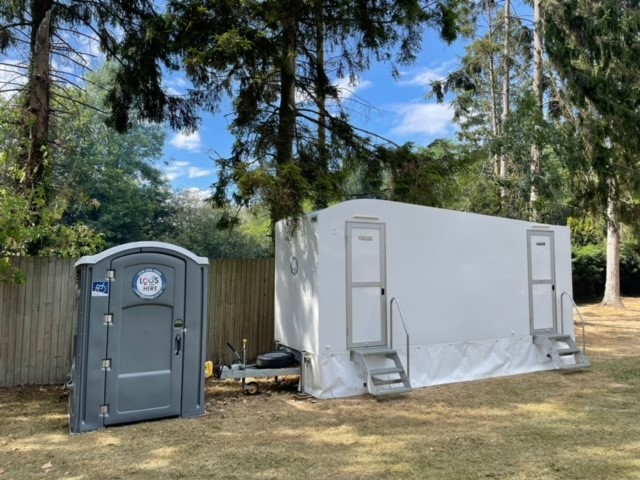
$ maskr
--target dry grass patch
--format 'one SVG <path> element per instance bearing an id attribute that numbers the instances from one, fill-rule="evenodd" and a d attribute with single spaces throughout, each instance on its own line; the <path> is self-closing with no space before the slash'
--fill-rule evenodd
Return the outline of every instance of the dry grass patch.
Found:
<path id="1" fill-rule="evenodd" d="M 614 310 L 596 306 L 583 307 L 588 333 L 588 354 L 594 366 L 588 371 L 571 374 L 549 372 L 420 389 L 398 399 L 377 400 L 367 396 L 329 401 L 295 399 L 295 385 L 281 391 L 263 382 L 260 396 L 244 396 L 236 382 L 208 382 L 206 416 L 194 419 L 158 421 L 111 428 L 83 435 L 69 436 L 65 396 L 60 388 L 30 387 L 0 390 L 0 480 L 41 478 L 88 479 L 156 479 L 160 478 L 281 479 L 492 479 L 640 479 L 640 299 L 625 299 L 627 310 Z"/>

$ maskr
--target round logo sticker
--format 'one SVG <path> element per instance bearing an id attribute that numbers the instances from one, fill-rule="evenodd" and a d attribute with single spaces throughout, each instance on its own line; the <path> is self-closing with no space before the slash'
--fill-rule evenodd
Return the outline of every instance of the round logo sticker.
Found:
<path id="1" fill-rule="evenodd" d="M 166 287 L 166 277 L 160 270 L 153 268 L 146 268 L 137 272 L 133 277 L 132 286 L 133 292 L 139 297 L 143 299 L 155 299 L 162 295 Z"/>

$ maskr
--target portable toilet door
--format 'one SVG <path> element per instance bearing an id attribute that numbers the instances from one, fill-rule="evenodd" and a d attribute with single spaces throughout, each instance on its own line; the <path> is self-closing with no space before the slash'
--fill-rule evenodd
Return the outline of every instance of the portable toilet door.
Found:
<path id="1" fill-rule="evenodd" d="M 204 413 L 203 388 L 206 327 L 206 275 L 208 261 L 172 245 L 155 242 L 138 242 L 108 250 L 97 256 L 83 258 L 78 263 L 82 286 L 76 342 L 73 401 L 70 406 L 72 432 L 92 430 L 104 426 L 177 416 L 191 416 Z"/>
<path id="2" fill-rule="evenodd" d="M 347 348 L 382 346 L 387 344 L 386 297 L 385 293 L 386 283 L 386 263 L 385 224 L 379 223 L 347 222 L 347 246 Z"/>
<path id="3" fill-rule="evenodd" d="M 549 230 L 527 230 L 528 269 L 529 275 L 529 306 L 531 329 L 532 334 L 547 333 L 553 333 L 558 331 L 558 326 L 556 308 L 556 294 L 554 232 Z"/>
<path id="4" fill-rule="evenodd" d="M 105 357 L 109 365 L 105 370 L 105 405 L 109 407 L 104 425 L 179 415 L 181 410 L 182 373 L 184 356 L 182 347 L 185 310 L 185 260 L 160 253 L 139 253 L 134 256 L 129 255 L 113 259 L 111 263 L 111 270 L 114 276 L 109 302 L 112 317 L 105 346 Z"/>

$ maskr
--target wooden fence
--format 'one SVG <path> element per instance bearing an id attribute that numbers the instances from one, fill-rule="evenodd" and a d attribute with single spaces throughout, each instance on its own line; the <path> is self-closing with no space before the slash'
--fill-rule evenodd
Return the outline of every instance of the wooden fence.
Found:
<path id="1" fill-rule="evenodd" d="M 13 263 L 27 275 L 27 282 L 22 285 L 0 282 L 0 387 L 34 384 L 60 384 L 65 382 L 71 360 L 71 347 L 75 320 L 76 297 L 74 260 L 53 258 L 14 258 Z M 274 275 L 274 259 L 254 260 L 215 260 L 210 260 L 209 277 L 207 358 L 217 364 L 232 361 L 232 353 L 225 344 L 229 341 L 240 353 L 243 338 L 248 339 L 247 356 L 251 360 L 259 353 L 273 349 Z"/>

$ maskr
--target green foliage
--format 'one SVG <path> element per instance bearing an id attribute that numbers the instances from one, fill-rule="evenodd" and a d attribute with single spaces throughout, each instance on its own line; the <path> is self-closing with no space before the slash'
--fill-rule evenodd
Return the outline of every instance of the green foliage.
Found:
<path id="1" fill-rule="evenodd" d="M 161 171 L 156 165 L 162 156 L 165 134 L 162 126 L 132 120 L 131 127 L 127 133 L 120 134 L 105 125 L 106 115 L 98 110 L 103 106 L 104 88 L 112 80 L 112 67 L 108 65 L 93 76 L 82 101 L 92 108 L 75 109 L 76 115 L 58 129 L 58 142 L 63 154 L 55 160 L 54 179 L 59 189 L 73 185 L 73 194 L 69 195 L 69 204 L 64 216 L 65 225 L 84 224 L 101 233 L 108 246 L 143 240 L 156 239 L 165 234 L 171 227 L 168 219 L 172 213 L 169 200 L 172 194 L 169 186 Z M 64 106 L 72 110 L 75 99 L 71 98 Z M 69 92 L 70 97 L 74 97 L 75 92 Z"/>
<path id="2" fill-rule="evenodd" d="M 573 286 L 574 300 L 581 301 L 594 300 L 601 297 L 604 291 L 606 262 L 606 247 L 602 244 L 597 245 L 577 245 L 573 247 L 572 254 L 572 266 Z"/>
<path id="3" fill-rule="evenodd" d="M 620 274 L 621 290 L 622 294 L 629 296 L 636 296 L 640 295 L 640 254 L 635 250 L 624 244 L 621 250 L 620 267 Z"/>
<path id="4" fill-rule="evenodd" d="M 442 207 L 458 198 L 459 192 L 456 176 L 464 166 L 453 144 L 443 140 L 438 140 L 424 148 L 416 148 L 409 143 L 397 148 L 378 147 L 371 153 L 363 152 L 364 158 L 355 157 L 348 159 L 353 169 L 353 173 L 347 185 L 346 193 L 350 196 L 374 197 L 413 204 Z"/>
<path id="5" fill-rule="evenodd" d="M 637 40 L 640 33 L 640 7 L 635 3 L 605 0 L 599 2 L 561 1 L 554 0 L 545 5 L 545 44 L 548 54 L 566 89 L 562 98 L 565 103 L 564 111 L 583 147 L 585 154 L 581 163 L 574 163 L 575 185 L 582 190 L 579 196 L 585 208 L 602 215 L 610 198 L 621 204 L 623 218 L 636 219 L 638 211 L 636 197 L 640 187 L 640 177 L 637 167 L 637 153 L 640 148 L 640 111 L 637 107 L 640 97 L 640 45 Z"/>
<path id="6" fill-rule="evenodd" d="M 606 238 L 606 228 L 602 221 L 597 220 L 592 217 L 585 217 L 581 218 L 569 217 L 567 220 L 567 225 L 570 229 L 571 233 L 572 245 L 576 246 L 599 245 L 603 245 Z"/>
<path id="7" fill-rule="evenodd" d="M 6 183 L 6 176 L 5 183 L 0 185 L 0 281 L 14 281 L 19 283 L 25 280 L 24 274 L 13 266 L 10 257 L 30 254 L 35 249 L 40 255 L 47 256 L 75 257 L 94 253 L 105 245 L 102 236 L 83 224 L 68 226 L 61 223 L 62 216 L 66 206 L 63 199 L 51 202 L 44 202 L 42 190 L 27 192 L 14 188 L 14 184 Z M 6 172 L 13 169 L 9 166 L 12 162 L 6 152 L 0 152 L 0 170 Z"/>
<path id="8" fill-rule="evenodd" d="M 453 96 L 454 119 L 460 126 L 458 137 L 460 154 L 467 159 L 469 167 L 461 176 L 460 182 L 465 188 L 461 189 L 461 197 L 455 203 L 456 207 L 475 212 L 514 218 L 528 218 L 530 214 L 530 194 L 533 181 L 542 192 L 545 205 L 537 205 L 544 213 L 544 220 L 559 216 L 555 205 L 562 202 L 553 196 L 558 180 L 559 170 L 553 145 L 557 134 L 541 115 L 531 90 L 532 50 L 532 32 L 527 22 L 516 16 L 510 16 L 509 31 L 505 31 L 504 7 L 499 2 L 475 2 L 469 20 L 477 35 L 467 46 L 459 68 L 444 79 L 432 83 L 432 94 L 442 103 L 448 93 Z M 531 146 L 535 141 L 547 146 L 544 152 L 544 176 L 533 179 L 531 172 Z M 503 82 L 507 73 L 510 79 L 509 110 L 505 111 Z M 504 43 L 507 38 L 510 46 L 509 56 L 505 56 Z"/>
<path id="9" fill-rule="evenodd" d="M 176 244 L 188 249 L 201 256 L 212 258 L 268 258 L 271 254 L 270 224 L 268 212 L 256 208 L 251 211 L 242 210 L 234 212 L 229 209 L 215 209 L 188 191 L 176 193 L 171 201 L 173 214 L 169 220 L 172 226 L 171 231 L 160 237 L 161 240 Z"/>
<path id="10" fill-rule="evenodd" d="M 77 257 L 82 255 L 94 253 L 105 245 L 103 237 L 85 224 L 81 223 L 70 225 L 63 223 L 62 219 L 69 203 L 69 195 L 73 193 L 71 189 L 56 189 L 53 195 L 48 184 L 42 184 L 34 189 L 24 188 L 25 175 L 25 167 L 21 165 L 19 153 L 24 141 L 19 134 L 22 111 L 3 99 L 0 103 L 1 108 L 0 113 L 0 281 L 24 281 L 24 274 L 13 267 L 10 257 L 36 254 L 47 256 Z M 56 158 L 47 151 L 45 156 L 50 162 L 54 162 Z"/>
<path id="11" fill-rule="evenodd" d="M 585 245 L 574 245 L 572 251 L 572 266 L 574 298 L 578 301 L 592 301 L 601 299 L 605 288 L 606 264 L 606 248 L 604 244 L 589 244 Z M 621 293 L 625 295 L 632 296 L 640 295 L 640 254 L 628 246 L 623 244 L 621 251 L 620 270 Z"/>

